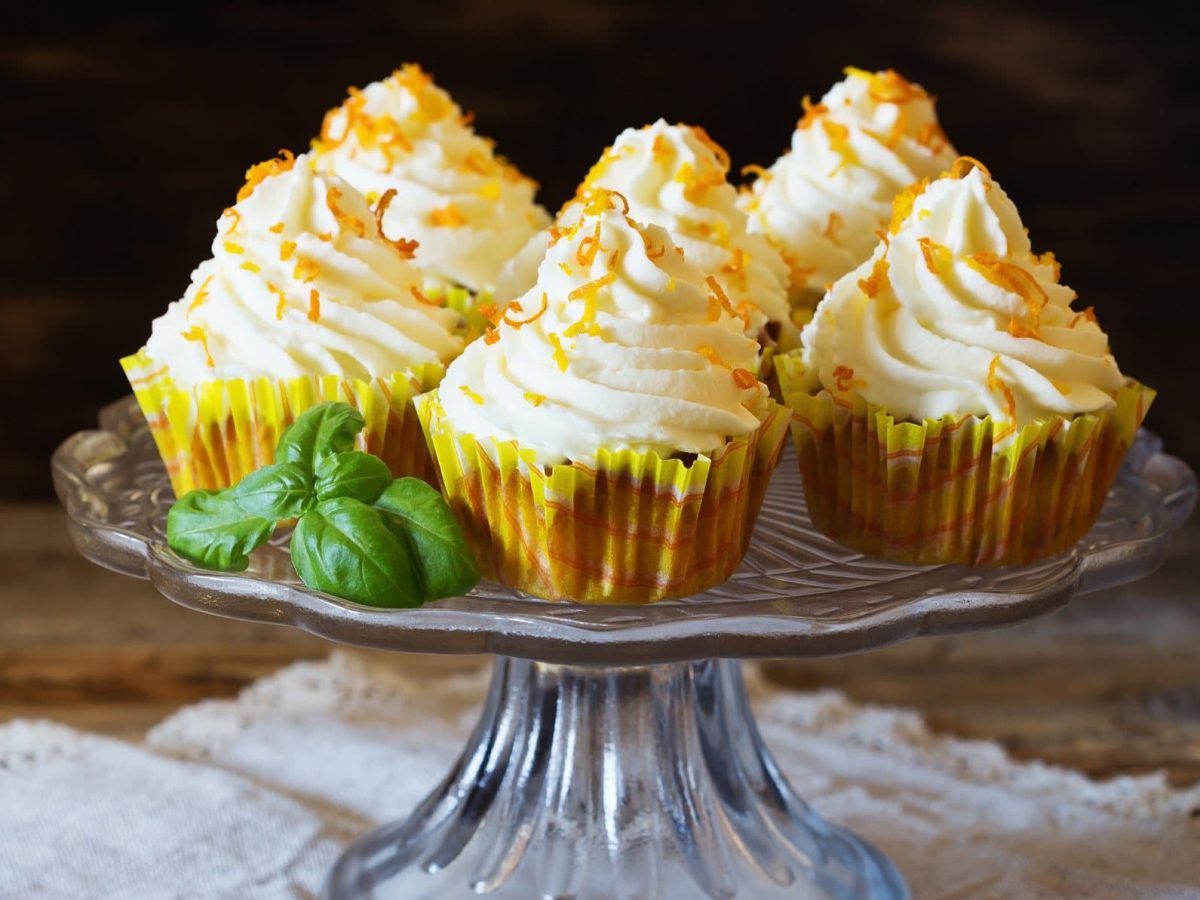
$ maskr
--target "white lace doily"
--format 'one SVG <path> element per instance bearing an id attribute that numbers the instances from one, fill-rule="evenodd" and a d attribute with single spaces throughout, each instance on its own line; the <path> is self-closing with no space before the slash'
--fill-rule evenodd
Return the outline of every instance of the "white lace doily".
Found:
<path id="1" fill-rule="evenodd" d="M 140 747 L 42 722 L 16 722 L 0 727 L 0 899 L 36 898 L 292 898 L 313 896 L 342 845 L 371 826 L 401 817 L 442 778 L 473 724 L 486 684 L 486 672 L 414 677 L 354 654 L 336 653 L 326 662 L 297 664 L 249 687 L 236 701 L 209 701 L 183 710 L 152 730 Z M 1098 784 L 1068 769 L 1010 761 L 996 744 L 935 737 L 916 713 L 856 705 L 834 691 L 802 694 L 751 681 L 762 733 L 797 790 L 823 814 L 856 830 L 889 854 L 908 878 L 915 897 L 954 900 L 1002 898 L 1094 898 L 1100 900 L 1200 898 L 1200 788 L 1172 791 L 1161 776 L 1125 777 Z"/>

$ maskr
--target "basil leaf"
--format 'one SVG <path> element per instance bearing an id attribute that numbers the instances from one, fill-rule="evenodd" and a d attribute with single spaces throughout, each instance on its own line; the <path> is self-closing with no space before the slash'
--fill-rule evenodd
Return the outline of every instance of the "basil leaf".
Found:
<path id="1" fill-rule="evenodd" d="M 275 520 L 247 512 L 228 491 L 193 490 L 175 503 L 167 514 L 167 536 L 169 546 L 183 557 L 201 566 L 227 571 L 240 571 L 247 567 L 249 553 L 269 539 L 275 527 Z"/>
<path id="2" fill-rule="evenodd" d="M 392 476 L 386 464 L 378 457 L 358 451 L 349 451 L 327 457 L 318 464 L 315 473 L 315 491 L 318 499 L 323 500 L 339 497 L 351 497 L 368 504 L 374 502 L 392 481 Z"/>
<path id="3" fill-rule="evenodd" d="M 409 549 L 404 540 L 385 525 L 380 512 L 358 500 L 346 497 L 321 501 L 301 518 L 291 537 L 292 564 L 307 587 L 363 604 L 381 607 L 414 607 L 422 602 L 420 580 Z"/>
<path id="4" fill-rule="evenodd" d="M 479 582 L 480 572 L 456 519 L 441 493 L 420 479 L 410 477 L 394 480 L 376 500 L 376 507 L 383 511 L 395 528 L 401 529 L 411 542 L 416 552 L 416 561 L 424 587 L 426 600 L 465 594 Z"/>
<path id="5" fill-rule="evenodd" d="M 276 452 L 276 462 L 296 462 L 311 472 L 327 457 L 349 450 L 353 447 L 355 436 L 366 426 L 362 414 L 345 402 L 335 401 L 317 405 L 305 411 L 281 435 Z"/>
<path id="6" fill-rule="evenodd" d="M 248 475 L 226 492 L 246 513 L 268 519 L 274 522 L 297 517 L 310 505 L 312 492 L 312 478 L 303 466 L 297 463 L 278 463 L 262 468 Z"/>

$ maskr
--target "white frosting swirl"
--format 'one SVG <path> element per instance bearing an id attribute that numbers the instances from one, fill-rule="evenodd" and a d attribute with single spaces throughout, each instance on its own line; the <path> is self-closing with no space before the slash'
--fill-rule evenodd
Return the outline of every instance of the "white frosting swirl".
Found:
<path id="1" fill-rule="evenodd" d="M 310 374 L 331 374 L 364 379 L 386 377 L 420 363 L 448 363 L 462 348 L 463 338 L 455 333 L 462 318 L 453 311 L 425 302 L 420 271 L 407 259 L 412 250 L 383 237 L 363 196 L 337 177 L 314 173 L 310 160 L 305 156 L 271 161 L 252 167 L 238 202 L 219 219 L 212 256 L 194 271 L 186 294 L 155 321 L 146 349 L 150 357 L 164 364 L 180 387 L 217 379 L 285 378 Z"/>
<path id="2" fill-rule="evenodd" d="M 787 293 L 788 268 L 779 254 L 761 235 L 749 234 L 747 215 L 737 208 L 737 191 L 727 180 L 729 155 L 700 128 L 681 124 L 671 125 L 661 119 L 649 126 L 624 130 L 596 163 L 578 188 L 575 199 L 562 208 L 557 218 L 558 226 L 569 226 L 578 221 L 589 193 L 597 188 L 619 192 L 629 203 L 629 214 L 635 221 L 664 227 L 689 260 L 705 274 L 715 276 L 735 308 L 746 310 L 750 335 L 757 336 L 767 327 L 772 341 L 785 334 L 784 345 L 794 346 L 797 335 L 791 319 Z M 529 288 L 536 276 L 536 266 L 550 239 L 545 235 L 533 239 L 513 260 L 501 284 L 517 294 Z"/>
<path id="3" fill-rule="evenodd" d="M 457 432 L 503 440 L 517 439 L 543 462 L 592 461 L 600 448 L 705 453 L 757 428 L 760 420 L 748 409 L 766 393 L 753 375 L 759 346 L 744 334 L 744 323 L 721 298 L 720 291 L 675 248 L 667 231 L 655 226 L 641 226 L 612 206 L 621 200 L 598 192 L 576 225 L 558 237 L 540 265 L 537 283 L 504 312 L 496 330 L 471 344 L 449 369 L 438 392 L 447 418 Z"/>
<path id="4" fill-rule="evenodd" d="M 407 65 L 360 91 L 352 88 L 348 100 L 327 114 L 320 135 L 312 144 L 319 169 L 342 177 L 376 204 L 390 190 L 396 191 L 385 210 L 384 227 L 388 234 L 418 240 L 417 263 L 430 276 L 480 292 L 493 286 L 505 262 L 551 220 L 543 208 L 533 201 L 537 185 L 494 152 L 492 142 L 476 134 L 458 106 L 418 65 Z"/>
<path id="5" fill-rule="evenodd" d="M 1108 349 L 1108 340 L 1089 309 L 1079 313 L 1070 308 L 1076 292 L 1058 282 L 1058 267 L 1051 254 L 1034 255 L 1016 208 L 998 184 L 978 165 L 957 177 L 972 161 L 959 161 L 950 174 L 928 185 L 919 183 L 897 197 L 895 218 L 887 240 L 879 244 L 872 258 L 837 282 L 822 301 L 803 334 L 805 367 L 835 396 L 856 393 L 900 419 L 916 421 L 950 415 L 992 416 L 999 423 L 1021 427 L 1033 421 L 1080 414 L 1111 406 L 1124 379 Z"/>
<path id="6" fill-rule="evenodd" d="M 932 96 L 891 70 L 875 73 L 847 68 L 847 78 L 836 85 L 814 106 L 805 98 L 806 111 L 793 134 L 790 151 L 782 155 L 743 195 L 740 202 L 750 215 L 752 231 L 762 232 L 781 250 L 790 267 L 793 302 L 815 302 L 827 285 L 863 262 L 872 252 L 879 232 L 888 222 L 893 197 L 904 187 L 924 177 L 933 177 L 948 168 L 957 155 L 938 125 Z"/>

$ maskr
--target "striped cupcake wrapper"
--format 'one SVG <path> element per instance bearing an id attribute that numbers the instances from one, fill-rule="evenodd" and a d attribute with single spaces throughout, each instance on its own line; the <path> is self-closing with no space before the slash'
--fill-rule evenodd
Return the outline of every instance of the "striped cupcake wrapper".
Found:
<path id="1" fill-rule="evenodd" d="M 435 470 L 411 402 L 415 396 L 438 385 L 445 370 L 441 365 L 425 365 L 370 382 L 333 375 L 314 375 L 286 379 L 216 380 L 185 389 L 175 385 L 165 365 L 154 362 L 142 351 L 120 360 L 156 443 L 177 497 L 193 489 L 220 489 L 236 483 L 246 475 L 274 461 L 275 448 L 283 431 L 306 409 L 321 402 L 341 400 L 360 410 L 367 425 L 356 441 L 359 448 L 382 458 L 395 477 L 410 475 L 435 483 Z"/>
<path id="2" fill-rule="evenodd" d="M 744 555 L 768 482 L 786 438 L 788 415 L 772 401 L 764 401 L 758 429 L 688 463 L 651 452 L 600 450 L 594 468 L 577 463 L 543 466 L 534 461 L 532 452 L 513 441 L 501 442 L 455 433 L 446 421 L 436 391 L 417 399 L 417 406 L 447 496 L 486 575 L 505 584 L 542 598 L 592 603 L 641 604 L 698 593 L 730 578 Z"/>
<path id="3" fill-rule="evenodd" d="M 991 417 L 961 416 L 915 423 L 895 420 L 883 409 L 856 395 L 840 402 L 826 391 L 812 392 L 796 355 L 775 359 L 785 402 L 793 411 L 791 429 L 812 521 L 823 533 L 863 553 L 911 564 L 1013 565 L 1065 552 L 1084 536 L 1095 521 L 1156 392 L 1131 380 L 1118 392 L 1111 410 L 1027 424 L 999 450 L 993 450 L 994 423 Z"/>

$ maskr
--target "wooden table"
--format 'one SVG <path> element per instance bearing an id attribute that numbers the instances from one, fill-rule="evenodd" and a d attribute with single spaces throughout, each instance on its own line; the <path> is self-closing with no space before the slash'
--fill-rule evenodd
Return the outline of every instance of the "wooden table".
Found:
<path id="1" fill-rule="evenodd" d="M 1193 521 L 1177 538 L 1169 561 L 1158 573 L 1140 583 L 1082 599 L 1057 614 L 1021 626 L 964 636 L 928 638 L 859 656 L 800 663 L 771 663 L 766 670 L 773 679 L 798 688 L 834 687 L 861 701 L 907 705 L 921 710 L 936 730 L 960 736 L 998 740 L 1015 755 L 1075 767 L 1097 776 L 1165 769 L 1174 784 L 1200 782 L 1200 522 Z M 0 723 L 14 717 L 46 718 L 131 740 L 178 707 L 204 698 L 232 696 L 245 684 L 295 660 L 325 656 L 330 645 L 293 629 L 242 623 L 190 612 L 165 601 L 148 584 L 103 571 L 77 556 L 67 537 L 61 509 L 49 504 L 0 507 Z M 404 656 L 405 665 L 438 665 Z"/>

